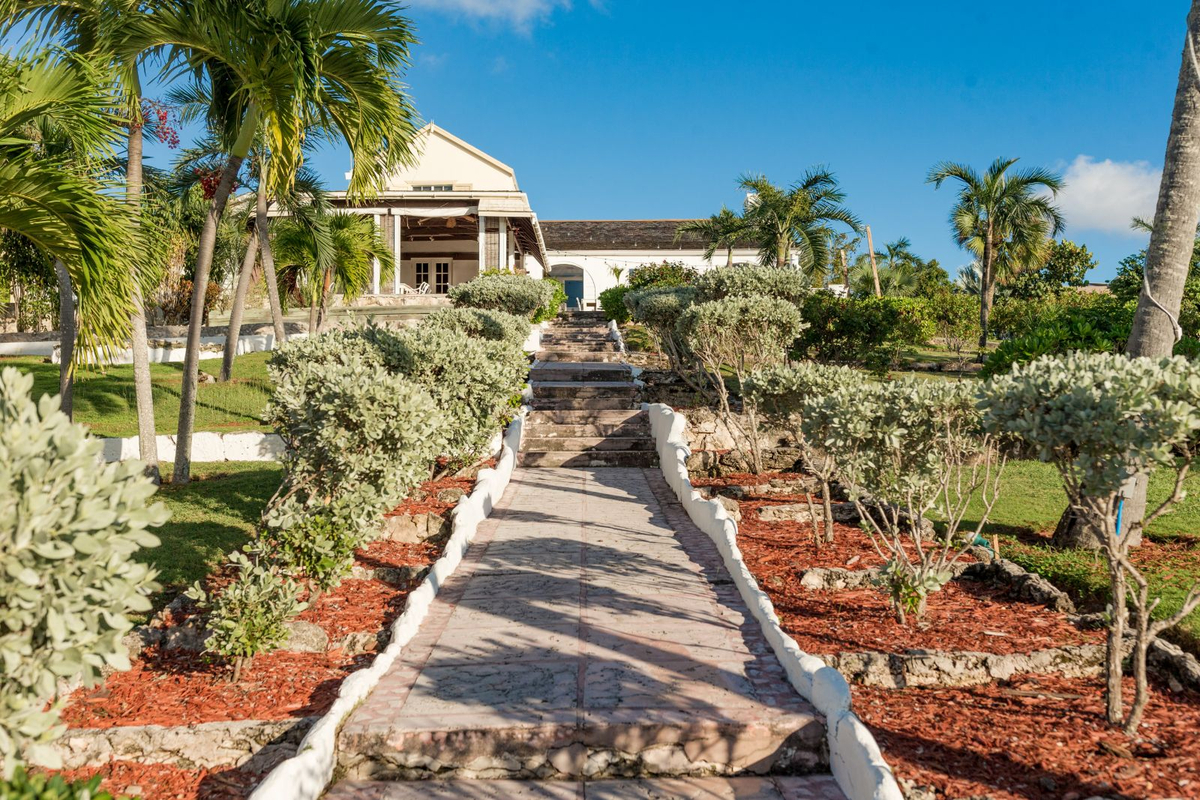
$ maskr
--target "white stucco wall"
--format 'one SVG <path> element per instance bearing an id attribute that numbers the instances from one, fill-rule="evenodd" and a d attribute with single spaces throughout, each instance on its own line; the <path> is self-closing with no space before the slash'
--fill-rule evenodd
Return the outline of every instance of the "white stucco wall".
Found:
<path id="1" fill-rule="evenodd" d="M 621 282 L 625 282 L 630 270 L 643 265 L 660 263 L 664 261 L 681 262 L 702 271 L 727 264 L 727 256 L 721 252 L 711 260 L 706 259 L 700 250 L 691 251 L 674 249 L 655 251 L 648 250 L 630 251 L 588 251 L 568 252 L 547 250 L 548 264 L 545 274 L 552 275 L 555 266 L 574 266 L 584 270 L 584 303 L 596 303 L 599 293 L 618 284 L 618 280 L 612 273 L 612 267 L 623 267 Z M 734 263 L 751 263 L 757 261 L 758 253 L 756 249 L 734 250 Z"/>

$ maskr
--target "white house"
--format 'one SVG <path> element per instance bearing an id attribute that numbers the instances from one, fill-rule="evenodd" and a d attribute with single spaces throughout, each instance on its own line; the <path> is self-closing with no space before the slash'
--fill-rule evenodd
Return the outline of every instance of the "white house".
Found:
<path id="1" fill-rule="evenodd" d="M 500 269 L 562 280 L 572 306 L 594 307 L 600 292 L 618 283 L 618 276 L 637 266 L 667 260 L 683 262 L 701 269 L 713 266 L 697 237 L 676 237 L 677 228 L 686 220 L 601 220 L 539 221 L 511 167 L 432 123 L 420 130 L 415 144 L 416 164 L 393 173 L 380 193 L 368 201 L 350 201 L 344 192 L 330 193 L 333 204 L 349 213 L 372 215 L 393 252 L 390 264 L 377 263 L 370 292 L 361 302 L 371 305 L 405 304 L 445 294 L 451 286 L 471 280 L 485 269 Z M 737 263 L 756 259 L 755 248 L 738 248 L 732 256 Z M 728 256 L 721 252 L 713 260 L 722 265 Z M 428 294 L 412 294 L 426 286 Z"/>

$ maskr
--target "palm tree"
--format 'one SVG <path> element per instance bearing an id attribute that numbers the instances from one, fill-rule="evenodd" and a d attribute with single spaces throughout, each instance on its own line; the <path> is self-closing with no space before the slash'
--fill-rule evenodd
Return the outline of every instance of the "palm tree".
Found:
<path id="1" fill-rule="evenodd" d="M 412 161 L 411 147 L 417 128 L 415 114 L 400 81 L 401 70 L 409 64 L 409 48 L 415 41 L 410 24 L 396 5 L 370 0 L 166 0 L 153 13 L 131 21 L 124 29 L 121 48 L 134 53 L 164 47 L 168 58 L 212 96 L 208 122 L 220 135 L 227 158 L 200 238 L 193 278 L 194 288 L 182 386 L 174 480 L 185 484 L 190 478 L 190 448 L 194 421 L 199 350 L 205 287 L 208 281 L 218 225 L 238 173 L 256 138 L 261 135 L 271 156 L 265 178 L 268 194 L 278 196 L 289 188 L 302 161 L 305 132 L 314 127 L 348 142 L 354 160 L 349 193 L 360 196 L 374 187 L 399 164 Z"/>
<path id="2" fill-rule="evenodd" d="M 896 241 L 884 245 L 884 249 L 875 253 L 877 264 L 880 290 L 882 296 L 907 296 L 912 294 L 917 285 L 918 273 L 927 265 L 911 249 L 911 241 L 904 236 Z M 856 259 L 851 276 L 852 288 L 855 294 L 865 296 L 874 294 L 875 271 L 872 267 L 869 254 L 861 254 Z"/>
<path id="3" fill-rule="evenodd" d="M 126 256 L 134 250 L 127 215 L 107 196 L 108 184 L 97 174 L 99 158 L 112 153 L 119 136 L 118 119 L 113 115 L 114 95 L 100 78 L 101 70 L 84 60 L 45 53 L 29 61 L 0 55 L 0 228 L 24 237 L 55 263 L 61 289 L 64 369 L 61 387 L 69 392 L 71 367 L 79 358 L 96 359 L 123 341 L 129 326 L 130 293 L 136 280 Z M 80 351 L 71 353 L 77 342 Z"/>
<path id="4" fill-rule="evenodd" d="M 786 267 L 792 264 L 792 250 L 797 251 L 799 267 L 807 272 L 824 268 L 830 258 L 827 249 L 831 229 L 829 223 L 840 223 L 857 232 L 860 228 L 859 220 L 843 205 L 845 194 L 840 189 L 832 172 L 821 168 L 813 168 L 788 190 L 776 187 L 763 175 L 749 175 L 741 177 L 739 186 L 750 193 L 744 217 L 749 235 L 760 247 L 760 264 Z"/>
<path id="5" fill-rule="evenodd" d="M 931 169 L 926 181 L 940 187 L 946 179 L 956 179 L 962 183 L 957 202 L 949 215 L 956 242 L 977 256 L 981 269 L 980 316 L 981 332 L 979 345 L 982 353 L 988 341 L 988 323 L 998 280 L 1003 272 L 1011 273 L 1040 258 L 1049 238 L 1062 232 L 1065 223 L 1059 211 L 1040 190 L 1048 190 L 1053 197 L 1064 187 L 1061 177 L 1043 168 L 1009 171 L 1018 159 L 1001 159 L 994 161 L 983 175 L 966 165 L 943 161 Z"/>
<path id="6" fill-rule="evenodd" d="M 967 294 L 975 296 L 979 296 L 981 292 L 981 278 L 982 272 L 978 259 L 959 269 L 958 273 L 957 282 L 961 289 Z"/>
<path id="7" fill-rule="evenodd" d="M 140 80 L 140 63 L 149 54 L 145 52 L 128 52 L 118 59 L 112 48 L 112 38 L 131 17 L 150 13 L 150 5 L 126 0 L 25 0 L 12 6 L 6 25 L 11 26 L 27 20 L 39 35 L 51 40 L 57 39 L 67 48 L 106 64 L 119 89 L 118 106 L 125 117 L 127 126 L 126 199 L 132 213 L 132 225 L 140 225 L 143 187 L 143 147 L 145 120 L 143 116 Z M 131 283 L 130 331 L 139 435 L 139 454 L 149 476 L 158 482 L 159 471 L 143 288 L 139 279 Z"/>
<path id="8" fill-rule="evenodd" d="M 720 212 L 704 219 L 685 222 L 677 228 L 675 239 L 677 243 L 685 235 L 698 236 L 704 244 L 704 257 L 710 261 L 718 250 L 725 250 L 727 257 L 726 266 L 733 266 L 733 251 L 738 242 L 744 238 L 747 232 L 747 222 L 739 215 L 723 206 Z"/>
<path id="9" fill-rule="evenodd" d="M 303 299 L 309 308 L 308 330 L 314 334 L 320 330 L 326 316 L 331 292 L 341 293 L 346 300 L 352 300 L 360 295 L 372 284 L 374 260 L 388 258 L 390 253 L 372 219 L 359 215 L 319 212 L 306 219 L 304 215 L 292 216 L 280 221 L 275 237 L 275 247 L 281 279 Z"/>

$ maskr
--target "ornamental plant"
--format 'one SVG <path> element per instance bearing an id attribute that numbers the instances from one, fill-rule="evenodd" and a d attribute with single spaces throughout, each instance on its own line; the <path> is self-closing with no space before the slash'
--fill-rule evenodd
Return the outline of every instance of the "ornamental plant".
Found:
<path id="1" fill-rule="evenodd" d="M 625 297 L 632 289 L 627 285 L 618 285 L 607 289 L 599 293 L 598 299 L 601 307 L 607 319 L 612 320 L 620 324 L 628 323 L 631 319 L 629 309 L 625 302 Z"/>
<path id="2" fill-rule="evenodd" d="M 18 767 L 9 780 L 0 780 L 0 800 L 129 800 L 123 795 L 119 798 L 99 789 L 103 778 L 98 775 L 84 781 L 68 782 L 60 775 L 28 774 L 22 767 Z"/>
<path id="3" fill-rule="evenodd" d="M 527 318 L 501 311 L 471 308 L 443 308 L 429 315 L 421 322 L 421 326 L 430 329 L 460 332 L 472 337 L 503 342 L 515 348 L 521 348 L 529 336 L 531 325 Z"/>
<path id="4" fill-rule="evenodd" d="M 283 573 L 281 565 L 270 563 L 269 555 L 251 545 L 246 546 L 254 560 L 235 550 L 229 557 L 229 565 L 235 573 L 236 578 L 219 592 L 209 593 L 199 581 L 185 593 L 206 612 L 208 635 L 205 651 L 233 661 L 234 668 L 231 680 L 237 683 L 245 666 L 259 653 L 275 649 L 286 643 L 289 635 L 287 623 L 307 607 L 300 600 L 302 585 Z"/>
<path id="5" fill-rule="evenodd" d="M 1147 654 L 1153 640 L 1200 606 L 1200 582 L 1190 588 L 1178 612 L 1153 621 L 1151 615 L 1161 598 L 1150 598 L 1147 581 L 1128 555 L 1133 542 L 1140 540 L 1142 529 L 1174 507 L 1184 496 L 1183 486 L 1200 440 L 1200 367 L 1181 357 L 1157 360 L 1104 353 L 1073 352 L 1062 356 L 1040 358 L 989 381 L 980 392 L 984 427 L 994 434 L 1015 436 L 1027 445 L 1037 458 L 1057 466 L 1072 509 L 1097 523 L 1100 549 L 1107 561 L 1111 592 L 1106 665 L 1107 720 L 1123 726 L 1127 735 L 1135 735 L 1148 701 Z M 1140 521 L 1128 526 L 1119 525 L 1125 487 L 1157 467 L 1174 470 L 1177 477 L 1172 495 Z M 1124 645 L 1132 605 L 1133 612 L 1135 699 L 1125 715 L 1122 684 Z"/>
<path id="6" fill-rule="evenodd" d="M 681 262 L 662 261 L 664 262 L 641 265 L 631 270 L 626 281 L 630 288 L 636 290 L 657 287 L 676 287 L 689 286 L 695 283 L 700 274 L 696 269 Z"/>
<path id="7" fill-rule="evenodd" d="M 678 332 L 678 324 L 685 310 L 695 301 L 695 289 L 687 286 L 675 287 L 662 286 L 630 291 L 625 295 L 624 300 L 630 311 L 632 321 L 644 326 L 654 342 L 656 349 L 665 354 L 672 371 L 698 392 L 706 392 L 705 380 L 702 375 L 697 375 L 693 360 L 686 343 Z"/>
<path id="8" fill-rule="evenodd" d="M 826 406 L 818 401 L 839 387 L 861 385 L 866 379 L 861 371 L 845 367 L 804 362 L 799 364 L 769 367 L 757 371 L 750 375 L 744 387 L 743 396 L 758 409 L 765 423 L 787 430 L 800 445 L 808 470 L 820 480 L 823 509 L 823 531 L 818 531 L 816 518 L 812 517 L 814 541 L 819 545 L 821 541 L 832 542 L 834 538 L 831 485 L 837 476 L 837 453 L 825 447 L 832 421 Z M 810 400 L 814 402 L 812 415 L 804 415 L 803 408 Z"/>
<path id="9" fill-rule="evenodd" d="M 0 777 L 10 776 L 22 750 L 34 762 L 57 768 L 59 760 L 50 743 L 59 735 L 57 682 L 78 680 L 94 686 L 102 668 L 129 669 L 130 665 L 122 637 L 134 627 L 128 615 L 150 611 L 149 593 L 157 589 L 154 570 L 134 559 L 139 550 L 160 544 L 150 530 L 168 519 L 164 504 L 150 502 L 157 488 L 144 474 L 139 461 L 102 465 L 101 444 L 61 413 L 57 396 L 32 400 L 33 378 L 9 367 L 0 372 L 0 571 L 5 576 L 0 582 Z"/>
<path id="10" fill-rule="evenodd" d="M 882 579 L 900 624 L 922 623 L 929 594 L 939 590 L 952 578 L 952 567 L 977 539 L 997 499 L 1004 458 L 998 453 L 997 436 L 981 431 L 975 398 L 968 383 L 910 380 L 882 383 L 867 381 L 840 384 L 823 396 L 810 396 L 802 406 L 803 423 L 813 436 L 823 432 L 825 451 L 839 454 L 838 476 L 856 505 L 865 530 L 878 554 L 886 560 Z M 963 524 L 967 508 L 977 498 L 983 510 L 974 528 Z"/>
<path id="11" fill-rule="evenodd" d="M 554 295 L 554 287 L 547 282 L 527 276 L 508 273 L 492 273 L 482 275 L 466 283 L 456 285 L 450 289 L 448 296 L 454 306 L 504 311 L 531 319 L 550 305 Z"/>
<path id="12" fill-rule="evenodd" d="M 790 267 L 780 268 L 755 265 L 740 265 L 713 269 L 701 274 L 695 283 L 698 302 L 723 299 L 729 297 L 750 297 L 763 296 L 776 298 L 800 306 L 810 291 L 809 283 L 802 272 Z"/>
<path id="13" fill-rule="evenodd" d="M 801 309 L 804 320 L 810 324 L 801 334 L 795 345 L 795 356 L 820 362 L 863 367 L 878 375 L 886 375 L 904 348 L 923 344 L 936 334 L 936 326 L 928 312 L 924 301 L 913 298 L 886 297 L 878 298 L 843 298 L 824 291 L 811 292 L 804 300 Z"/>
<path id="14" fill-rule="evenodd" d="M 783 363 L 789 345 L 803 327 L 798 310 L 791 303 L 776 298 L 754 296 L 729 298 L 695 304 L 684 311 L 677 326 L 678 335 L 701 366 L 717 396 L 720 416 L 729 430 L 744 440 L 753 473 L 762 471 L 761 444 L 758 433 L 758 411 L 752 395 L 743 397 L 742 416 L 733 413 L 723 370 L 731 370 L 740 391 L 751 373 L 762 368 Z"/>
<path id="15" fill-rule="evenodd" d="M 561 309 L 568 301 L 564 285 L 556 279 L 547 277 L 540 280 L 549 288 L 548 299 L 538 311 L 534 313 L 533 322 L 539 323 L 553 319 L 557 317 Z"/>

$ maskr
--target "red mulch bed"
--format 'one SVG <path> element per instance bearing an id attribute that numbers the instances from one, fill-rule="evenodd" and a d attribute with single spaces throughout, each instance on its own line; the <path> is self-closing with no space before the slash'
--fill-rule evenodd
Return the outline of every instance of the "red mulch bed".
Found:
<path id="1" fill-rule="evenodd" d="M 308 609 L 299 616 L 300 620 L 318 624 L 333 640 L 351 633 L 381 631 L 403 612 L 409 590 L 377 580 L 346 579 L 336 588 L 319 594 Z"/>
<path id="2" fill-rule="evenodd" d="M 1141 729 L 1142 740 L 1134 743 L 1104 721 L 1103 678 L 1066 678 L 1039 675 L 1015 677 L 1005 684 L 953 689 L 890 690 L 859 686 L 853 688 L 855 710 L 875 733 L 887 759 L 899 776 L 937 789 L 940 797 L 963 798 L 984 795 L 995 800 L 1080 800 L 1094 796 L 1133 798 L 1200 798 L 1200 696 L 1155 689 Z M 1132 680 L 1126 681 L 1126 703 L 1132 698 Z"/>
<path id="3" fill-rule="evenodd" d="M 475 478 L 468 478 L 449 477 L 433 481 L 428 481 L 422 484 L 413 492 L 411 497 L 407 499 L 386 516 L 393 516 L 405 514 L 415 515 L 429 513 L 439 514 L 451 510 L 458 501 L 446 502 L 438 499 L 437 495 L 441 491 L 448 489 L 459 489 L 467 493 L 471 491 L 475 482 Z"/>
<path id="4" fill-rule="evenodd" d="M 341 681 L 351 673 L 370 664 L 370 654 L 346 660 L 340 653 L 295 653 L 279 651 L 254 657 L 236 684 L 230 682 L 232 669 L 198 653 L 151 649 L 134 662 L 131 670 L 111 675 L 101 686 L 76 692 L 62 714 L 63 721 L 73 728 L 103 728 L 131 725 L 175 726 L 220 721 L 251 720 L 280 720 L 321 715 L 331 706 Z"/>
<path id="5" fill-rule="evenodd" d="M 118 796 L 124 795 L 140 797 L 144 800 L 244 800 L 262 776 L 233 769 L 185 769 L 164 764 L 145 764 L 128 761 L 115 761 L 100 767 L 93 767 L 64 771 L 63 775 L 68 781 L 84 780 L 97 775 L 103 776 L 101 789 Z"/>
<path id="6" fill-rule="evenodd" d="M 356 551 L 354 560 L 361 565 L 369 568 L 431 565 L 442 554 L 443 544 L 429 541 L 417 543 L 408 543 L 385 540 L 377 540 Z"/>
<path id="7" fill-rule="evenodd" d="M 690 477 L 693 486 L 700 487 L 754 486 L 768 484 L 772 479 L 791 480 L 799 477 L 796 473 L 764 472 L 759 474 L 745 473 L 733 473 L 718 477 L 710 477 L 694 475 Z"/>

